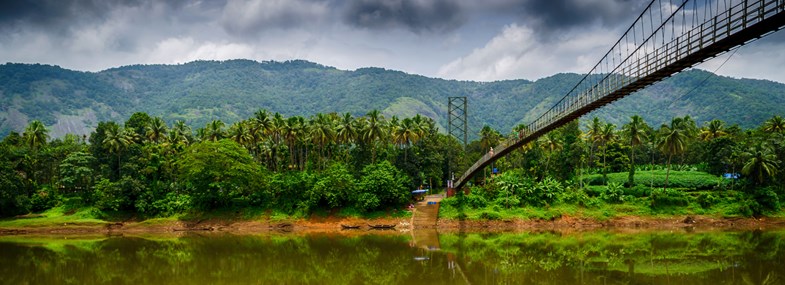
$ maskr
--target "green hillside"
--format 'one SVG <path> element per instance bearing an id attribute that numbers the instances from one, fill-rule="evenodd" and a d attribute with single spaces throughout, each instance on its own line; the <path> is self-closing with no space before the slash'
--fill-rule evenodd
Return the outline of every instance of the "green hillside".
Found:
<path id="1" fill-rule="evenodd" d="M 22 130 L 31 119 L 41 120 L 53 130 L 51 134 L 56 137 L 69 133 L 87 134 L 101 121 L 111 120 L 122 121 L 138 110 L 162 117 L 168 122 L 183 120 L 191 126 L 202 126 L 210 120 L 219 119 L 229 123 L 248 117 L 255 111 L 262 108 L 288 116 L 335 112 L 350 112 L 358 116 L 374 109 L 382 110 L 385 115 L 413 116 L 416 112 L 434 118 L 442 129 L 447 125 L 447 98 L 453 96 L 468 96 L 469 102 L 470 132 L 475 135 L 485 123 L 505 133 L 516 124 L 530 121 L 553 104 L 581 78 L 576 74 L 559 74 L 535 81 L 513 80 L 490 82 L 475 82 L 438 79 L 378 68 L 364 68 L 353 71 L 341 70 L 305 61 L 261 62 L 246 60 L 200 61 L 177 65 L 137 65 L 120 67 L 98 72 L 79 72 L 48 65 L 12 64 L 0 65 L 0 135 Z M 785 114 L 785 85 L 770 81 L 729 78 L 691 69 L 595 112 L 605 120 L 619 124 L 633 114 L 640 114 L 652 125 L 660 125 L 675 116 L 692 115 L 699 124 L 706 120 L 719 119 L 746 127 L 753 127 L 775 114 Z"/>

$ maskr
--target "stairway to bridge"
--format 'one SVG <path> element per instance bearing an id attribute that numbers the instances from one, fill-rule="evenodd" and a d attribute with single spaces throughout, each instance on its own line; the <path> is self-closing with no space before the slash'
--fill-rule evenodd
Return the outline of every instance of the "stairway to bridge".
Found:
<path id="1" fill-rule="evenodd" d="M 433 228 L 436 226 L 438 219 L 438 213 L 441 200 L 444 198 L 444 194 L 437 194 L 433 195 L 429 195 L 425 197 L 424 201 L 417 202 L 414 206 L 414 209 L 411 223 L 413 228 Z"/>

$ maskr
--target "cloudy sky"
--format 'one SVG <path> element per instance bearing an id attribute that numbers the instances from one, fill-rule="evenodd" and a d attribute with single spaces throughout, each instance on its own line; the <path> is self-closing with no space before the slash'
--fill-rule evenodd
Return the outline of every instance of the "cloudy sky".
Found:
<path id="1" fill-rule="evenodd" d="M 648 0 L 334 0 L 44 0 L 21 1 L 0 1 L 0 62 L 47 63 L 78 70 L 95 71 L 128 64 L 180 63 L 201 59 L 235 59 L 274 60 L 303 59 L 347 70 L 370 66 L 380 67 L 440 78 L 485 81 L 520 78 L 533 80 L 561 72 L 585 73 L 615 41 L 647 4 Z M 735 77 L 758 78 L 785 82 L 785 35 L 780 32 L 741 48 L 717 73 Z M 727 59 L 727 54 L 698 67 L 713 72 Z"/>

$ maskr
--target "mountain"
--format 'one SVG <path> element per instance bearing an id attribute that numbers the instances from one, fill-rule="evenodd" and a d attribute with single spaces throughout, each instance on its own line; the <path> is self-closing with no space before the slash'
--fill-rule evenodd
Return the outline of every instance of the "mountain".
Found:
<path id="1" fill-rule="evenodd" d="M 395 115 L 406 117 L 419 113 L 436 119 L 442 131 L 447 124 L 447 97 L 464 96 L 468 98 L 470 133 L 476 134 L 485 123 L 505 133 L 517 124 L 531 121 L 552 105 L 582 77 L 577 74 L 558 74 L 532 82 L 527 80 L 510 80 L 491 82 L 475 82 L 438 79 L 378 68 L 364 68 L 348 71 L 299 60 L 285 62 L 238 60 L 224 61 L 198 61 L 176 65 L 131 65 L 95 72 L 73 71 L 50 65 L 9 63 L 0 66 L 0 137 L 11 131 L 21 131 L 31 119 L 40 120 L 52 129 L 51 136 L 58 137 L 68 133 L 87 134 L 100 121 L 113 120 L 123 123 L 132 113 L 140 111 L 163 117 L 168 123 L 182 119 L 195 128 L 202 127 L 210 120 L 220 119 L 228 123 L 250 117 L 253 112 L 261 108 L 291 116 L 296 115 L 309 116 L 316 113 L 347 112 L 360 116 L 373 109 L 380 109 L 387 116 Z M 729 78 L 698 70 L 688 70 L 592 113 L 620 126 L 633 114 L 640 114 L 650 125 L 657 126 L 676 116 L 691 115 L 698 122 L 719 119 L 746 127 L 754 127 L 775 114 L 785 115 L 785 85 L 771 81 Z"/>

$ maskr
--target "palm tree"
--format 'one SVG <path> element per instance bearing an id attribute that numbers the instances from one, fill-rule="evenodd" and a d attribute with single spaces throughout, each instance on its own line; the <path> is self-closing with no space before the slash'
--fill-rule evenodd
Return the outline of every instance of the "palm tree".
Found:
<path id="1" fill-rule="evenodd" d="M 410 118 L 405 118 L 401 123 L 393 132 L 393 136 L 396 138 L 395 143 L 404 149 L 404 161 L 408 161 L 408 147 L 413 143 L 417 141 L 420 137 L 420 133 L 424 131 Z"/>
<path id="2" fill-rule="evenodd" d="M 555 152 L 562 149 L 563 145 L 560 137 L 556 133 L 552 131 L 553 132 L 548 132 L 545 136 L 541 137 L 539 145 L 547 154 L 545 169 L 545 173 L 547 173 L 549 169 L 549 164 L 551 159 Z"/>
<path id="3" fill-rule="evenodd" d="M 411 143 L 415 143 L 415 141 L 420 139 L 431 133 L 436 132 L 435 121 L 428 117 L 424 117 L 418 114 L 411 118 L 413 128 L 416 133 L 416 139 Z"/>
<path id="4" fill-rule="evenodd" d="M 273 122 L 268 111 L 266 110 L 259 110 L 254 113 L 254 117 L 252 122 L 259 130 L 262 134 L 269 135 L 273 128 Z"/>
<path id="5" fill-rule="evenodd" d="M 169 141 L 175 144 L 188 145 L 191 143 L 192 132 L 190 127 L 186 125 L 184 121 L 180 120 L 176 120 L 170 132 L 169 133 L 170 136 Z"/>
<path id="6" fill-rule="evenodd" d="M 279 150 L 284 142 L 284 136 L 286 128 L 286 119 L 280 114 L 276 112 L 273 116 L 272 121 L 270 132 L 272 137 L 271 155 L 273 163 L 274 168 L 278 171 L 280 165 L 278 161 L 279 159 Z"/>
<path id="7" fill-rule="evenodd" d="M 597 137 L 597 141 L 599 145 L 603 146 L 603 178 L 607 183 L 607 164 L 606 160 L 607 156 L 607 148 L 609 144 L 616 140 L 617 136 L 616 131 L 616 126 L 610 123 L 606 123 L 601 129 L 601 131 Z"/>
<path id="8" fill-rule="evenodd" d="M 673 118 L 670 126 L 663 124 L 660 129 L 660 139 L 658 143 L 658 148 L 664 153 L 668 155 L 667 169 L 664 190 L 667 188 L 671 166 L 672 156 L 683 153 L 686 148 L 687 142 L 689 135 L 688 136 L 689 131 L 684 128 L 685 127 L 681 122 L 682 118 Z"/>
<path id="9" fill-rule="evenodd" d="M 589 165 L 591 165 L 595 159 L 594 150 L 598 143 L 601 139 L 604 124 L 600 121 L 598 117 L 594 117 L 590 125 L 588 130 L 585 134 L 585 138 L 590 144 L 590 158 Z"/>
<path id="10" fill-rule="evenodd" d="M 401 122 L 397 116 L 393 115 L 387 123 L 387 128 L 389 132 L 389 136 L 388 138 L 393 145 L 398 145 L 398 141 L 400 140 L 396 135 Z"/>
<path id="11" fill-rule="evenodd" d="M 334 141 L 335 135 L 333 124 L 333 122 L 328 116 L 321 113 L 318 113 L 309 125 L 309 131 L 312 142 L 319 148 L 319 160 L 322 161 L 324 156 L 324 150 L 330 142 Z"/>
<path id="12" fill-rule="evenodd" d="M 27 144 L 31 149 L 36 150 L 45 145 L 49 137 L 48 135 L 48 131 L 41 121 L 33 120 L 25 129 L 23 133 L 23 138 Z"/>
<path id="13" fill-rule="evenodd" d="M 702 141 L 709 141 L 716 138 L 722 137 L 728 135 L 724 130 L 724 122 L 716 119 L 706 123 L 700 131 L 699 136 Z"/>
<path id="14" fill-rule="evenodd" d="M 485 150 L 490 150 L 490 147 L 497 145 L 501 137 L 500 133 L 489 126 L 485 124 L 480 132 L 480 139 L 481 147 Z"/>
<path id="15" fill-rule="evenodd" d="M 631 188 L 634 184 L 635 166 L 635 147 L 642 144 L 646 139 L 646 131 L 649 127 L 643 119 L 643 118 L 637 115 L 631 116 L 631 121 L 623 126 L 623 132 L 625 136 L 629 141 L 630 147 L 630 167 L 628 177 L 628 183 Z"/>
<path id="16" fill-rule="evenodd" d="M 372 164 L 375 163 L 376 153 L 376 142 L 381 140 L 385 138 L 387 129 L 385 119 L 378 110 L 375 109 L 366 114 L 366 125 L 362 132 L 362 136 L 365 141 L 371 145 L 372 155 Z"/>
<path id="17" fill-rule="evenodd" d="M 225 123 L 220 120 L 213 120 L 205 126 L 204 131 L 204 140 L 217 141 L 225 137 L 225 132 L 223 128 L 225 127 Z"/>
<path id="18" fill-rule="evenodd" d="M 162 139 L 166 138 L 168 131 L 166 124 L 160 117 L 154 117 L 150 124 L 146 126 L 146 132 L 147 138 L 151 141 L 155 143 L 159 143 Z"/>
<path id="19" fill-rule="evenodd" d="M 261 147 L 262 147 L 261 143 L 264 137 L 268 136 L 272 133 L 273 127 L 273 123 L 269 113 L 267 110 L 259 110 L 254 113 L 254 116 L 249 127 L 252 137 L 252 141 L 255 155 L 258 156 L 257 159 L 261 160 L 261 155 L 258 154 L 262 152 Z"/>
<path id="20" fill-rule="evenodd" d="M 105 137 L 103 141 L 104 145 L 108 146 L 109 150 L 117 155 L 118 163 L 118 178 L 121 177 L 121 152 L 130 144 L 132 140 L 128 132 L 135 132 L 132 130 L 126 130 L 119 128 L 119 126 L 113 124 L 111 127 L 107 128 L 105 133 Z"/>
<path id="21" fill-rule="evenodd" d="M 777 158 L 771 148 L 765 145 L 760 145 L 760 146 L 742 154 L 742 156 L 748 158 L 742 169 L 742 173 L 755 178 L 755 184 L 762 185 L 768 177 L 773 177 L 777 174 L 778 164 Z"/>
<path id="22" fill-rule="evenodd" d="M 785 119 L 779 116 L 775 115 L 764 123 L 763 127 L 763 131 L 767 132 L 768 133 L 785 133 Z"/>
<path id="23" fill-rule="evenodd" d="M 253 141 L 253 137 L 250 132 L 248 125 L 250 125 L 245 121 L 240 121 L 233 124 L 230 128 L 228 133 L 228 137 L 237 143 L 247 148 Z"/>
<path id="24" fill-rule="evenodd" d="M 336 127 L 336 139 L 339 144 L 349 144 L 353 143 L 357 136 L 357 129 L 355 128 L 356 124 L 354 119 L 350 113 L 345 113 L 338 123 Z"/>
<path id="25" fill-rule="evenodd" d="M 284 131 L 284 137 L 290 152 L 290 167 L 300 166 L 296 159 L 295 155 L 297 144 L 300 140 L 303 135 L 306 128 L 303 117 L 296 116 L 295 117 L 291 117 L 286 120 Z"/>

